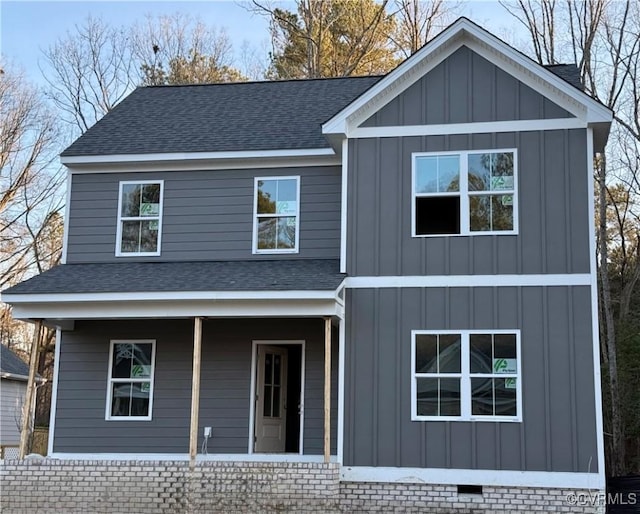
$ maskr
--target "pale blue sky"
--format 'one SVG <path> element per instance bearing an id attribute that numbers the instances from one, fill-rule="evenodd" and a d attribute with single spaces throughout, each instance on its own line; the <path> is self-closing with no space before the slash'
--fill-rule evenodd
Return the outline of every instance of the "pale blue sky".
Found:
<path id="1" fill-rule="evenodd" d="M 41 57 L 41 49 L 46 48 L 89 15 L 99 16 L 115 25 L 129 25 L 138 20 L 142 21 L 146 14 L 172 14 L 178 11 L 201 17 L 205 23 L 225 28 L 237 52 L 245 40 L 261 52 L 265 60 L 269 42 L 268 25 L 265 19 L 249 12 L 240 5 L 240 1 L 111 1 L 34 1 L 26 0 L 14 1 L 0 0 L 0 49 L 4 58 L 23 68 L 31 80 L 43 84 L 37 62 Z M 464 1 L 461 13 L 500 35 L 510 34 L 519 29 L 496 0 Z"/>

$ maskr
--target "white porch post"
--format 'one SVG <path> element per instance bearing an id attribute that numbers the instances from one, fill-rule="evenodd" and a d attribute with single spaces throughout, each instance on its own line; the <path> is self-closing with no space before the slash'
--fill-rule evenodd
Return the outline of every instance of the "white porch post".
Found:
<path id="1" fill-rule="evenodd" d="M 194 320 L 194 335 L 193 358 L 192 389 L 191 415 L 190 418 L 190 435 L 189 446 L 190 466 L 192 469 L 195 465 L 195 461 L 197 453 L 198 431 L 199 408 L 200 386 L 201 353 L 202 327 L 202 317 L 196 317 Z"/>
<path id="2" fill-rule="evenodd" d="M 33 416 L 32 416 L 35 400 L 35 378 L 39 352 L 40 348 L 41 333 L 42 329 L 41 320 L 35 321 L 34 333 L 30 355 L 29 373 L 28 377 L 26 393 L 24 403 L 22 410 L 22 417 L 19 452 L 19 459 L 21 460 L 25 458 L 27 450 L 28 442 L 32 427 L 30 426 Z"/>
<path id="3" fill-rule="evenodd" d="M 324 380 L 324 462 L 327 463 L 330 461 L 330 414 L 331 368 L 331 317 L 325 317 L 325 357 Z"/>

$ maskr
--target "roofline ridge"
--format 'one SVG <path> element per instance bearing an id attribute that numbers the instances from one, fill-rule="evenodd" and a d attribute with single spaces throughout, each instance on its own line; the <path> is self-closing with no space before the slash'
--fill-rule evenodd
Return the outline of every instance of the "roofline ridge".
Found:
<path id="1" fill-rule="evenodd" d="M 137 86 L 136 89 L 170 88 L 191 87 L 221 86 L 240 85 L 267 84 L 276 84 L 290 82 L 295 82 L 299 83 L 306 82 L 324 81 L 352 79 L 381 78 L 385 76 L 385 74 L 380 74 L 378 75 L 364 75 L 352 76 L 330 77 L 302 78 L 281 79 L 271 80 L 235 81 L 237 82 L 216 82 L 206 83 L 184 84 L 176 84 L 144 85 Z"/>

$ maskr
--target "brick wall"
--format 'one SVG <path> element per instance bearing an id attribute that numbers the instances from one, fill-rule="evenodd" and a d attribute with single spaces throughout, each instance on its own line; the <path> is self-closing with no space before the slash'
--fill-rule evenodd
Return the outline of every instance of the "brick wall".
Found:
<path id="1" fill-rule="evenodd" d="M 41 461 L 6 461 L 0 470 L 0 511 L 4 513 L 95 513 L 129 512 L 142 513 L 213 512 L 309 511 L 324 512 L 337 511 L 337 501 L 339 494 L 338 465 L 310 463 L 206 462 L 198 463 L 193 471 L 187 462 L 67 461 L 46 459 Z"/>
<path id="2" fill-rule="evenodd" d="M 488 513 L 499 512 L 604 512 L 603 503 L 592 492 L 556 489 L 483 487 L 482 495 L 458 495 L 456 486 L 417 484 L 340 483 L 338 464 L 302 463 L 201 462 L 191 471 L 187 462 L 73 461 L 47 459 L 39 461 L 6 461 L 0 468 L 0 510 L 4 513 L 90 513 L 133 512 L 137 513 L 320 512 L 324 513 L 353 512 Z"/>

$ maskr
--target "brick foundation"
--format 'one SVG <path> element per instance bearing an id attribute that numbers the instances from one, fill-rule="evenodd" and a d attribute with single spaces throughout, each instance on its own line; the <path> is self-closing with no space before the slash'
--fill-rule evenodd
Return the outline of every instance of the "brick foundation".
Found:
<path id="1" fill-rule="evenodd" d="M 389 484 L 340 482 L 338 464 L 304 463 L 221 462 L 199 462 L 192 471 L 187 462 L 79 461 L 46 459 L 41 461 L 7 461 L 1 466 L 0 485 L 0 510 L 4 513 L 141 513 L 318 512 L 409 512 L 432 513 L 551 512 L 604 512 L 604 506 L 584 505 L 585 501 L 572 502 L 576 494 L 589 492 L 570 490 L 530 488 L 484 487 L 482 495 L 458 495 L 455 486 L 416 484 Z"/>

